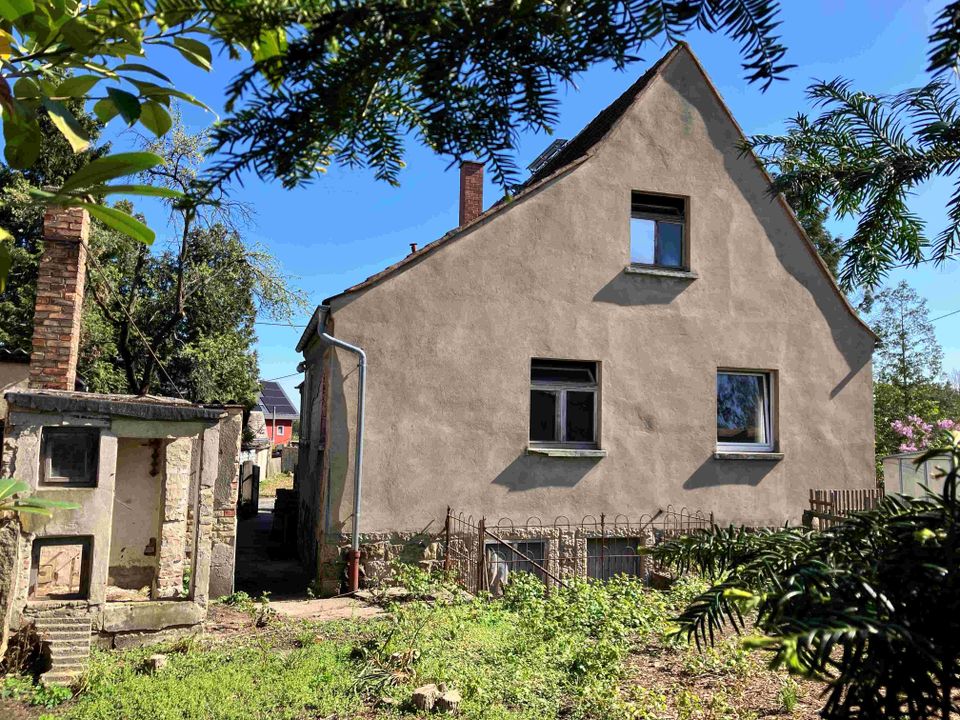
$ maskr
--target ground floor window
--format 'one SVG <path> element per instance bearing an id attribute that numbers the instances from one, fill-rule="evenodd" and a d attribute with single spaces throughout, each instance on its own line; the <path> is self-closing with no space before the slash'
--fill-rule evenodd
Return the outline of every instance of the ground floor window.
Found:
<path id="1" fill-rule="evenodd" d="M 31 599 L 48 600 L 83 599 L 88 598 L 89 590 L 92 537 L 60 537 L 58 538 L 36 538 L 33 542 L 29 594 Z"/>
<path id="2" fill-rule="evenodd" d="M 720 370 L 717 374 L 717 449 L 728 451 L 773 451 L 772 392 L 771 374 L 767 372 L 734 371 Z"/>
<path id="3" fill-rule="evenodd" d="M 623 537 L 611 538 L 587 538 L 587 573 L 590 578 L 606 581 L 618 575 L 641 576 L 641 557 L 638 551 L 642 544 L 639 538 L 627 538 Z"/>
<path id="4" fill-rule="evenodd" d="M 531 365 L 530 418 L 530 441 L 538 445 L 577 447 L 597 447 L 598 402 L 598 364 L 594 362 L 540 359 L 534 358 Z"/>

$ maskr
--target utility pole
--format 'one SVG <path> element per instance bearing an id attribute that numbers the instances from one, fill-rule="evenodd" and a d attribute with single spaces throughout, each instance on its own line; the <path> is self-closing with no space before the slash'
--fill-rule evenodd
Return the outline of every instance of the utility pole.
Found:
<path id="1" fill-rule="evenodd" d="M 277 430 L 276 419 L 276 407 L 274 404 L 272 415 L 272 426 L 270 436 L 270 441 L 271 445 L 270 450 L 270 457 L 273 458 L 273 452 L 275 448 L 275 439 Z"/>

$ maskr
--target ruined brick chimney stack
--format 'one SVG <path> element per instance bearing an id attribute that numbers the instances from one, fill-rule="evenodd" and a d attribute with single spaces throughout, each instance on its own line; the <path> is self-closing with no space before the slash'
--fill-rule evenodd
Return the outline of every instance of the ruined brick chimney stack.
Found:
<path id="1" fill-rule="evenodd" d="M 483 164 L 471 161 L 463 161 L 460 166 L 460 191 L 459 214 L 459 225 L 462 226 L 476 219 L 483 211 Z"/>
<path id="2" fill-rule="evenodd" d="M 89 233 L 89 215 L 85 209 L 74 207 L 49 207 L 44 215 L 44 251 L 39 264 L 30 368 L 30 387 L 36 389 L 74 390 L 75 386 L 86 268 L 86 243 Z"/>

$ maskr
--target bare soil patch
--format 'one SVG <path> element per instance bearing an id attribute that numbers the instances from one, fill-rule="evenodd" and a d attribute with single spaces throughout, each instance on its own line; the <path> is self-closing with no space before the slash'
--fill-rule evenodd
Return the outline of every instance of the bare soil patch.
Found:
<path id="1" fill-rule="evenodd" d="M 719 720 L 727 718 L 790 718 L 794 720 L 818 720 L 823 701 L 821 696 L 823 685 L 769 670 L 762 653 L 730 650 L 740 641 L 734 636 L 722 640 L 727 646 L 721 653 L 710 648 L 699 654 L 691 648 L 674 646 L 656 638 L 630 657 L 627 663 L 625 693 L 649 708 L 653 716 L 667 720 Z"/>

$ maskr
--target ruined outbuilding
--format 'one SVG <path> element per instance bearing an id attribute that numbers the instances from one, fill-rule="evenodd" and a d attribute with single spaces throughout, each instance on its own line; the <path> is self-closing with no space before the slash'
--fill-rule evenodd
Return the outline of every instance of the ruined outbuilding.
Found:
<path id="1" fill-rule="evenodd" d="M 166 397 L 97 394 L 74 391 L 89 219 L 81 208 L 50 209 L 45 218 L 45 250 L 40 267 L 28 388 L 18 386 L 5 394 L 6 414 L 0 475 L 26 482 L 36 496 L 77 504 L 77 510 L 56 510 L 51 518 L 37 515 L 0 519 L 0 614 L 4 636 L 32 622 L 49 652 L 45 681 L 67 682 L 83 669 L 92 641 L 107 647 L 127 647 L 190 631 L 205 618 L 209 599 L 233 591 L 239 451 L 243 414 L 240 407 L 208 407 Z"/>

